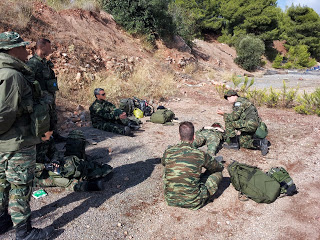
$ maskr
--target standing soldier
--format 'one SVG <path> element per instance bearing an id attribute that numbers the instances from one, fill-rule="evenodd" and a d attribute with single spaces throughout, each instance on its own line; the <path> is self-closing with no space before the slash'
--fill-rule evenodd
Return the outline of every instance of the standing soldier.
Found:
<path id="1" fill-rule="evenodd" d="M 223 166 L 217 160 L 206 153 L 192 146 L 192 143 L 194 139 L 194 125 L 190 122 L 181 122 L 179 128 L 181 143 L 170 147 L 166 150 L 161 160 L 161 162 L 164 167 L 164 173 L 163 177 L 164 183 L 164 193 L 166 201 L 169 206 L 173 206 L 185 208 L 189 208 L 195 210 L 200 208 L 205 205 L 217 190 L 219 184 L 222 179 L 222 174 Z M 202 174 L 202 168 L 207 170 Z"/>
<path id="2" fill-rule="evenodd" d="M 47 131 L 42 139 L 33 135 L 31 129 L 32 125 L 31 120 L 31 113 L 34 111 L 33 104 L 32 90 L 25 76 L 33 73 L 24 62 L 27 60 L 28 53 L 25 46 L 30 43 L 23 41 L 19 34 L 14 32 L 5 32 L 0 34 L 0 234 L 4 233 L 9 230 L 12 225 L 16 228 L 16 239 L 48 239 L 53 232 L 53 227 L 45 229 L 37 229 L 31 227 L 31 218 L 30 199 L 35 168 L 36 156 L 36 152 L 35 145 L 43 141 L 48 140 L 52 133 Z"/>
<path id="3" fill-rule="evenodd" d="M 44 93 L 46 99 L 50 104 L 50 115 L 52 123 L 53 133 L 53 137 L 55 142 L 61 142 L 67 140 L 59 134 L 57 127 L 57 117 L 55 100 L 56 96 L 56 91 L 59 91 L 58 86 L 57 79 L 53 70 L 52 69 L 54 66 L 51 61 L 46 59 L 52 52 L 51 44 L 50 40 L 42 38 L 38 40 L 36 44 L 36 48 L 34 56 L 28 61 L 28 65 L 34 73 L 34 79 L 40 83 L 41 89 Z"/>
<path id="4" fill-rule="evenodd" d="M 254 149 L 260 149 L 263 156 L 268 153 L 268 142 L 265 138 L 261 139 L 255 137 L 255 133 L 261 121 L 256 108 L 248 99 L 238 96 L 237 92 L 233 90 L 228 90 L 224 96 L 224 97 L 228 102 L 233 104 L 233 113 L 225 113 L 224 111 L 220 110 L 217 111 L 218 114 L 223 116 L 225 121 L 225 133 L 226 143 L 223 147 L 230 149 L 239 149 L 240 146 L 245 148 Z M 236 131 L 240 131 L 239 141 Z"/>

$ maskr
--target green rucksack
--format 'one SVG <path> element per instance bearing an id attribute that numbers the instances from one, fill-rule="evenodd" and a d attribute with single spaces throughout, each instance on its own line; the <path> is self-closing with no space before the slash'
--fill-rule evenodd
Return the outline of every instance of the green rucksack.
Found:
<path id="1" fill-rule="evenodd" d="M 68 135 L 65 146 L 65 151 L 64 155 L 67 156 L 76 156 L 81 159 L 86 159 L 85 148 L 86 144 L 86 140 L 84 134 L 81 130 L 72 130 Z"/>
<path id="2" fill-rule="evenodd" d="M 125 98 L 127 99 L 122 99 L 120 100 L 119 109 L 120 109 L 125 112 L 126 112 L 127 116 L 131 116 L 132 115 L 135 108 L 138 107 L 138 106 L 135 101 L 134 99 L 130 98 Z"/>
<path id="3" fill-rule="evenodd" d="M 151 115 L 150 120 L 150 121 L 154 123 L 158 123 L 163 124 L 167 122 L 171 122 L 174 119 L 175 115 L 171 110 L 167 109 L 159 109 Z"/>
<path id="4" fill-rule="evenodd" d="M 283 195 L 291 196 L 297 193 L 297 188 L 289 174 L 283 167 L 272 167 L 267 173 L 267 175 L 274 179 L 278 182 L 280 183 L 280 193 Z"/>
<path id="5" fill-rule="evenodd" d="M 251 166 L 234 161 L 228 167 L 228 171 L 230 176 L 231 182 L 237 191 L 258 203 L 271 203 L 275 201 L 279 197 L 280 193 L 280 184 L 273 178 L 272 178 L 255 166 Z"/>

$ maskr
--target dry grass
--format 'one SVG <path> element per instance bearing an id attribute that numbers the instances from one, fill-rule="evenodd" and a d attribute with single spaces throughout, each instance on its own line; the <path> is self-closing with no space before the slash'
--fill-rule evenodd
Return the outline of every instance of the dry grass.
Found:
<path id="1" fill-rule="evenodd" d="M 61 74 L 58 79 L 59 83 L 59 96 L 67 99 L 71 101 L 88 105 L 92 103 L 94 99 L 93 92 L 94 89 L 99 87 L 105 89 L 108 100 L 114 103 L 118 103 L 121 98 L 136 97 L 150 101 L 156 101 L 169 98 L 175 95 L 178 91 L 176 86 L 177 84 L 175 80 L 174 74 L 163 69 L 159 69 L 159 66 L 155 66 L 148 64 L 143 64 L 136 67 L 136 69 L 127 80 L 120 79 L 116 74 L 110 74 L 107 72 L 102 72 L 95 74 L 94 79 L 91 77 L 84 77 L 77 83 L 75 79 L 75 74 L 72 75 L 68 74 Z"/>
<path id="2" fill-rule="evenodd" d="M 100 11 L 101 7 L 101 4 L 99 0 L 76 0 L 72 1 L 68 0 L 45 0 L 46 4 L 57 11 L 68 9 L 71 9 L 78 8 L 90 11 Z"/>
<path id="3" fill-rule="evenodd" d="M 33 8 L 33 1 L 31 0 L 17 1 L 19 0 L 8 0 L 6 1 L 1 1 L 0 4 L 0 22 L 12 26 L 13 28 L 20 29 L 26 28 L 32 16 Z"/>

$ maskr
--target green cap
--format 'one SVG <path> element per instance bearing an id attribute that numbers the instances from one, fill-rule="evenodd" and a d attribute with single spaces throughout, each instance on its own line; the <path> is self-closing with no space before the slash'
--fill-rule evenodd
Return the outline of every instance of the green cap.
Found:
<path id="1" fill-rule="evenodd" d="M 22 46 L 25 46 L 29 44 L 29 42 L 27 42 L 23 41 L 23 40 L 18 33 L 14 32 L 2 32 L 4 33 L 0 33 L 0 49 L 8 50 L 14 48 Z"/>
<path id="2" fill-rule="evenodd" d="M 224 98 L 227 99 L 227 97 L 236 96 L 238 96 L 237 92 L 234 90 L 229 90 L 224 94 Z"/>

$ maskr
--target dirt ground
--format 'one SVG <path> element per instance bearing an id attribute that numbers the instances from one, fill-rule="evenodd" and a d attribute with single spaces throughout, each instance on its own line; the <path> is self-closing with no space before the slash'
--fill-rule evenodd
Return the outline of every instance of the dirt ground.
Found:
<path id="1" fill-rule="evenodd" d="M 93 193 L 68 192 L 58 188 L 48 189 L 49 195 L 42 199 L 32 199 L 32 221 L 37 228 L 52 225 L 57 229 L 53 239 L 171 239 L 315 239 L 320 239 L 319 223 L 320 219 L 320 142 L 320 119 L 316 116 L 304 116 L 288 110 L 259 108 L 259 113 L 270 129 L 268 137 L 272 144 L 269 152 L 264 158 L 259 151 L 242 149 L 235 151 L 223 149 L 217 154 L 224 157 L 228 164 L 233 160 L 257 166 L 266 171 L 273 166 L 282 166 L 287 169 L 299 189 L 299 193 L 291 197 L 283 197 L 270 204 L 259 204 L 252 201 L 240 202 L 237 197 L 237 191 L 232 187 L 226 168 L 223 173 L 224 178 L 213 202 L 196 211 L 166 206 L 162 189 L 162 167 L 159 159 L 168 145 L 178 143 L 178 124 L 166 126 L 146 122 L 147 118 L 143 119 L 143 128 L 132 137 L 121 136 L 101 131 L 88 127 L 83 129 L 89 142 L 93 143 L 86 148 L 88 154 L 98 161 L 107 163 L 114 167 L 114 177 L 105 184 L 105 191 Z M 227 102 L 217 97 L 213 88 L 197 89 L 188 87 L 183 90 L 185 96 L 162 104 L 173 110 L 181 121 L 192 121 L 197 129 L 216 121 L 222 122 L 222 118 L 216 114 L 217 108 L 229 109 Z M 14 239 L 14 231 L 1 236 L 1 239 Z"/>

